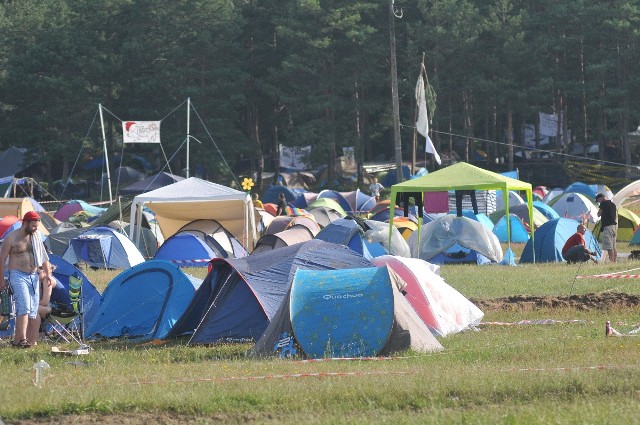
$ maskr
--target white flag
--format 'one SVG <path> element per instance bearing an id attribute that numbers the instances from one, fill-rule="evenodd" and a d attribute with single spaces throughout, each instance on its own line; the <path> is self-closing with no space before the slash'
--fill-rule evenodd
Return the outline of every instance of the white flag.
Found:
<path id="1" fill-rule="evenodd" d="M 123 143 L 160 143 L 160 121 L 122 121 L 123 129 Z"/>
<path id="2" fill-rule="evenodd" d="M 420 75 L 416 87 L 416 101 L 418 108 L 418 115 L 416 123 L 416 128 L 418 132 L 426 138 L 425 152 L 433 154 L 434 158 L 439 165 L 441 164 L 441 159 L 434 146 L 428 134 L 429 127 L 424 80 L 422 75 Z"/>

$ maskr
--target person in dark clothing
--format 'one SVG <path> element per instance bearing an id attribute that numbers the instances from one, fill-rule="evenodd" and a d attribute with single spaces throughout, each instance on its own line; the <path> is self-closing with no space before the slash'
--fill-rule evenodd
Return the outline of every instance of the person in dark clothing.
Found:
<path id="1" fill-rule="evenodd" d="M 602 233 L 602 249 L 607 251 L 608 255 L 609 261 L 616 262 L 617 258 L 617 253 L 616 244 L 618 224 L 617 223 L 617 206 L 612 201 L 605 198 L 604 194 L 601 193 L 596 196 L 596 202 L 599 202 L 599 209 L 597 214 L 601 219 L 600 225 Z"/>
<path id="2" fill-rule="evenodd" d="M 469 195 L 471 200 L 473 210 L 476 215 L 478 214 L 478 209 L 476 197 L 475 190 L 455 190 L 456 202 L 456 211 L 457 217 L 462 217 L 462 200 L 465 195 Z"/>
<path id="3" fill-rule="evenodd" d="M 277 211 L 276 215 L 278 216 L 283 215 L 287 215 L 287 209 L 286 209 L 288 205 L 286 201 L 286 199 L 284 193 L 280 193 L 279 196 L 277 207 Z"/>

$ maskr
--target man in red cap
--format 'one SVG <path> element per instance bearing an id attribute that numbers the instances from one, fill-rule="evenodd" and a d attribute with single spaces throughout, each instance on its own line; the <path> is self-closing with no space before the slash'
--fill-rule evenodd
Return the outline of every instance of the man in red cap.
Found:
<path id="1" fill-rule="evenodd" d="M 40 234 L 37 230 L 40 220 L 39 214 L 33 210 L 24 215 L 21 227 L 13 231 L 6 236 L 0 248 L 0 291 L 6 288 L 5 273 L 5 266 L 8 266 L 9 281 L 16 306 L 16 315 L 13 347 L 27 348 L 36 344 L 38 317 L 38 310 L 40 290 L 39 285 L 38 267 L 42 267 L 43 273 L 43 284 L 50 286 L 52 282 L 51 269 L 48 256 Z"/>

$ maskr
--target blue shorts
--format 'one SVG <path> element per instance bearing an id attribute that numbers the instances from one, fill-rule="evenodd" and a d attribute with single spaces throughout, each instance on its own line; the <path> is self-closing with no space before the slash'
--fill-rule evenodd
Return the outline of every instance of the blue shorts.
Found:
<path id="1" fill-rule="evenodd" d="M 28 315 L 28 318 L 35 319 L 38 313 L 39 295 L 40 289 L 38 273 L 36 272 L 30 274 L 17 270 L 9 270 L 9 279 L 11 286 L 16 307 L 16 316 Z"/>

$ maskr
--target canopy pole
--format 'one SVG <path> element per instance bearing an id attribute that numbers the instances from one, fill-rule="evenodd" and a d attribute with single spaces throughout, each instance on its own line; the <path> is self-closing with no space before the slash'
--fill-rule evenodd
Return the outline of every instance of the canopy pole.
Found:
<path id="1" fill-rule="evenodd" d="M 187 134 L 186 139 L 187 137 L 186 144 L 186 178 L 190 178 L 190 164 L 189 160 L 190 154 L 190 143 L 189 145 L 190 139 L 190 111 L 191 107 L 190 98 L 189 96 L 187 99 Z"/>
<path id="2" fill-rule="evenodd" d="M 533 206 L 532 189 L 526 189 L 526 193 L 529 213 L 529 217 L 530 235 L 532 248 L 533 258 L 533 262 L 535 265 L 536 261 L 535 239 L 534 236 L 535 232 L 534 227 L 534 219 L 533 215 L 535 207 Z"/>
<path id="3" fill-rule="evenodd" d="M 101 124 L 102 133 L 103 141 L 103 148 L 105 160 L 108 187 L 109 197 L 109 202 L 112 206 L 113 201 L 111 185 L 111 181 L 108 156 L 107 148 L 106 135 L 103 116 L 103 109 L 101 104 L 99 104 L 99 112 Z"/>

